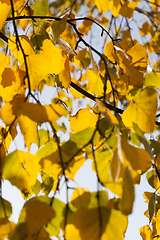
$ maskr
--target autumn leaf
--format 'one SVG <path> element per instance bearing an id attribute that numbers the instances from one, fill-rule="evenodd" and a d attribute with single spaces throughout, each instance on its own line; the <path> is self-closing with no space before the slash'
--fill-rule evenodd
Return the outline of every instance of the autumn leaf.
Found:
<path id="1" fill-rule="evenodd" d="M 122 119 L 126 127 L 133 129 L 133 123 L 136 123 L 141 130 L 147 133 L 153 132 L 155 123 L 155 118 L 157 107 L 157 93 L 155 89 L 151 88 L 147 88 L 138 94 L 134 97 L 131 103 L 123 113 L 122 115 Z"/>
<path id="2" fill-rule="evenodd" d="M 69 117 L 70 125 L 70 130 L 71 130 L 76 133 L 77 132 L 84 130 L 87 127 L 95 127 L 96 124 L 98 119 L 98 115 L 95 114 L 92 109 L 87 108 L 85 109 L 80 109 L 75 116 L 71 116 Z"/>
<path id="3" fill-rule="evenodd" d="M 41 201 L 37 199 L 34 199 L 27 201 L 24 206 L 24 208 L 26 212 L 26 222 L 28 230 L 28 232 L 30 236 L 35 233 L 39 230 L 41 229 L 41 227 L 49 223 L 55 215 L 55 212 L 51 206 L 46 203 Z"/>
<path id="4" fill-rule="evenodd" d="M 3 178 L 4 178 L 9 181 L 23 192 L 28 192 L 33 185 L 35 184 L 38 174 L 39 170 L 39 166 L 38 161 L 34 155 L 30 153 L 24 152 L 19 150 L 15 150 L 15 151 L 7 155 L 5 159 L 4 169 L 3 174 Z"/>

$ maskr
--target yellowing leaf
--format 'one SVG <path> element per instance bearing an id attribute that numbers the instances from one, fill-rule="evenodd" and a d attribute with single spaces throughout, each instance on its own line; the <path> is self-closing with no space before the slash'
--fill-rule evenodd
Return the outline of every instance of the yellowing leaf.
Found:
<path id="1" fill-rule="evenodd" d="M 149 73 L 146 73 L 145 75 L 145 79 L 144 84 L 146 87 L 151 86 L 153 86 L 157 88 L 160 88 L 160 73 L 158 72 L 153 72 Z"/>
<path id="2" fill-rule="evenodd" d="M 22 133 L 24 137 L 25 145 L 28 149 L 29 152 L 30 148 L 30 147 L 32 143 L 36 143 L 37 141 L 37 129 L 36 122 L 31 120 L 31 119 L 26 116 L 22 115 L 21 114 L 18 118 L 18 122 Z"/>
<path id="3" fill-rule="evenodd" d="M 11 7 L 10 0 L 1 0 L 0 3 L 0 12 L 2 13 L 0 17 L 0 31 L 1 29 L 5 23 L 6 20 L 11 9 Z M 21 7 L 22 7 L 25 1 L 26 0 L 13 0 L 14 8 L 14 10 L 16 10 Z"/>
<path id="4" fill-rule="evenodd" d="M 146 48 L 137 42 L 134 46 L 127 51 L 128 52 L 126 53 L 132 57 L 132 61 L 131 65 L 135 67 L 133 68 L 137 68 L 140 72 L 145 72 L 147 68 L 148 61 L 148 57 L 146 52 Z M 142 54 L 139 54 L 140 53 Z"/>
<path id="5" fill-rule="evenodd" d="M 4 24 L 11 9 L 10 0 L 3 1 L 1 0 L 0 3 L 0 12 L 4 14 L 1 14 L 0 17 L 0 30 L 2 28 Z"/>
<path id="6" fill-rule="evenodd" d="M 87 50 L 86 49 L 82 49 L 84 50 L 79 51 L 75 58 L 75 59 L 80 61 L 80 68 L 81 66 L 86 69 L 90 64 L 91 61 L 90 56 Z"/>
<path id="7" fill-rule="evenodd" d="M 53 43 L 50 40 L 46 39 L 43 42 L 43 44 L 41 50 L 39 54 L 32 54 L 27 57 L 28 63 L 30 80 L 31 86 L 31 90 L 35 90 L 38 86 L 40 82 L 47 74 L 51 73 L 58 74 L 63 70 L 65 69 L 66 56 L 62 54 L 61 50 L 55 47 Z M 67 83 L 68 85 L 68 80 Z"/>
<path id="8" fill-rule="evenodd" d="M 144 226 L 139 229 L 140 234 L 143 239 L 144 240 L 153 240 L 153 232 L 152 231 L 148 225 Z"/>
<path id="9" fill-rule="evenodd" d="M 21 49 L 19 45 L 16 41 L 16 37 L 14 36 L 13 36 L 9 38 L 8 43 L 8 47 L 11 51 L 13 55 L 19 62 L 21 65 L 24 61 L 24 57 L 22 53 Z M 23 50 L 26 56 L 30 56 L 29 55 L 34 53 L 33 47 L 31 42 L 27 36 L 26 35 L 22 35 L 18 37 L 20 38 L 19 39 L 21 43 Z"/>
<path id="10" fill-rule="evenodd" d="M 126 215 L 128 215 L 132 213 L 133 204 L 134 200 L 134 186 L 132 176 L 130 171 L 128 167 L 125 170 L 124 178 L 122 183 L 123 189 L 123 191 L 121 203 L 122 213 Z"/>
<path id="11" fill-rule="evenodd" d="M 11 215 L 12 213 L 12 208 L 11 203 L 1 197 L 0 198 L 0 220 L 2 218 L 6 218 L 7 216 L 8 220 Z M 1 230 L 1 226 L 0 228 Z"/>
<path id="12" fill-rule="evenodd" d="M 133 99 L 131 103 L 123 113 L 122 115 L 122 119 L 126 127 L 133 129 L 133 123 L 136 123 L 141 130 L 147 133 L 153 132 L 155 124 L 155 117 L 157 109 L 157 93 L 155 89 L 151 88 L 146 88 L 146 89 L 141 92 L 141 93 L 136 95 Z"/>
<path id="13" fill-rule="evenodd" d="M 101 73 L 96 72 L 92 71 L 94 70 L 88 69 L 86 74 L 88 78 L 89 82 L 88 80 L 87 91 L 89 92 L 96 95 L 101 96 L 103 95 L 104 91 L 104 84 L 102 78 L 103 80 L 103 75 L 101 75 Z M 107 81 L 107 87 L 106 94 L 110 92 L 111 92 L 112 89 L 109 81 Z"/>
<path id="14" fill-rule="evenodd" d="M 64 107 L 60 104 L 43 105 L 26 102 L 24 102 L 24 96 L 17 96 L 17 97 L 13 99 L 10 103 L 6 103 L 2 108 L 1 111 L 1 115 L 2 119 L 6 125 L 10 125 L 15 118 L 17 115 L 17 117 L 23 115 L 27 116 L 28 117 L 33 121 L 38 122 L 46 122 L 48 121 L 53 122 L 59 119 L 59 117 L 63 115 L 64 111 Z"/>
<path id="15" fill-rule="evenodd" d="M 65 30 L 68 16 L 68 14 L 67 14 L 59 21 L 53 21 L 51 24 L 51 26 L 52 34 L 51 34 L 53 38 L 54 43 L 56 44 L 57 40 L 59 37 L 64 31 Z"/>
<path id="16" fill-rule="evenodd" d="M 74 141 L 69 140 L 68 142 L 64 143 L 61 147 L 61 158 L 59 155 L 59 150 L 57 150 L 51 154 L 46 156 L 43 159 L 41 156 L 41 159 L 40 163 L 42 167 L 46 172 L 48 175 L 53 177 L 53 179 L 57 179 L 58 175 L 61 175 L 63 172 L 63 168 L 65 165 L 65 173 L 69 178 L 73 180 L 75 175 L 80 168 L 83 164 L 85 160 L 84 157 Z M 76 155 L 77 151 L 79 155 L 77 157 Z"/>
<path id="17" fill-rule="evenodd" d="M 15 229 L 16 225 L 15 223 L 11 222 L 6 218 L 0 218 L 0 239 L 5 239 L 10 237 L 13 233 Z"/>
<path id="18" fill-rule="evenodd" d="M 52 207 L 48 204 L 37 199 L 31 199 L 25 203 L 24 208 L 26 212 L 26 222 L 28 230 L 30 236 L 40 230 L 42 226 L 43 226 L 49 223 L 55 215 L 55 212 Z"/>
<path id="19" fill-rule="evenodd" d="M 99 177 L 100 179 L 101 184 L 114 193 L 120 197 L 122 197 L 122 184 L 121 186 L 122 181 L 123 180 L 119 179 L 118 180 L 115 184 L 115 181 L 114 183 L 110 176 L 110 167 L 112 156 L 113 155 L 110 151 L 106 151 L 100 152 L 102 151 L 97 151 L 96 153 L 95 151 L 95 156 L 97 164 Z M 93 161 L 92 165 L 92 169 L 96 172 L 95 166 Z"/>
<path id="20" fill-rule="evenodd" d="M 109 123 L 109 124 L 113 125 L 117 125 L 118 123 L 118 121 L 116 117 L 114 117 L 116 116 L 112 114 L 110 110 L 107 109 L 103 103 L 103 102 L 98 99 L 96 101 L 98 105 L 100 112 L 104 115 L 106 119 Z"/>
<path id="21" fill-rule="evenodd" d="M 98 9 L 100 12 L 101 13 L 105 12 L 109 10 L 109 0 L 103 1 L 105 0 L 95 0 L 95 4 L 96 4 Z"/>
<path id="22" fill-rule="evenodd" d="M 159 209 L 156 216 L 156 225 L 157 235 L 160 235 L 160 209 Z"/>
<path id="23" fill-rule="evenodd" d="M 69 65 L 69 59 L 67 58 L 65 62 L 65 69 L 60 72 L 59 75 L 59 79 L 62 83 L 62 84 L 66 89 L 70 86 L 69 85 L 71 82 L 70 68 Z"/>
<path id="24" fill-rule="evenodd" d="M 88 127 L 95 127 L 96 124 L 98 120 L 98 115 L 94 113 L 92 109 L 86 108 L 84 109 L 80 109 L 75 116 L 71 116 L 69 117 L 70 125 L 70 130 L 76 133 L 77 132 L 81 131 Z"/>
<path id="25" fill-rule="evenodd" d="M 84 34 L 83 35 L 87 34 L 90 29 L 91 29 L 93 22 L 92 21 L 84 20 L 82 24 L 79 28 L 80 29 L 78 29 L 80 33 Z M 87 17 L 92 18 L 90 16 Z"/>
<path id="26" fill-rule="evenodd" d="M 111 11 L 114 17 L 117 18 L 119 14 L 120 8 L 121 10 L 121 5 L 120 0 L 112 0 L 110 1 L 109 2 L 109 8 Z"/>
<path id="27" fill-rule="evenodd" d="M 16 94 L 25 94 L 25 90 L 23 84 L 24 79 L 25 75 L 26 75 L 24 71 L 20 70 L 18 66 L 17 67 L 16 65 L 11 68 L 5 68 L 1 76 L 0 77 L 0 88 L 1 96 L 3 97 L 3 101 L 7 102 L 11 101 Z"/>
<path id="28" fill-rule="evenodd" d="M 108 239 L 113 240 L 118 239 L 116 240 L 121 240 L 124 238 L 124 234 L 128 224 L 127 217 L 122 214 L 121 212 L 114 209 L 104 208 L 106 207 L 100 207 L 98 211 L 98 208 L 85 209 L 81 209 L 74 213 L 68 215 L 66 228 L 65 229 L 65 234 L 66 240 L 76 239 L 81 240 L 93 240 L 102 239 L 100 240 Z M 101 217 L 101 226 L 99 223 L 100 215 Z"/>
<path id="29" fill-rule="evenodd" d="M 121 163 L 118 155 L 118 151 L 116 148 L 116 152 L 115 150 L 113 157 L 111 161 L 110 167 L 109 171 L 110 169 L 110 173 L 111 179 L 114 181 L 112 182 L 117 182 L 117 181 L 119 177 L 121 168 L 121 164 L 119 163 Z"/>
<path id="30" fill-rule="evenodd" d="M 130 162 L 133 169 L 138 170 L 138 169 L 144 172 L 149 168 L 150 168 L 151 164 L 151 157 L 149 153 L 146 150 L 135 147 L 129 144 L 124 140 L 122 140 L 122 145 L 121 145 L 125 155 L 125 158 Z"/>
<path id="31" fill-rule="evenodd" d="M 133 1 L 129 2 L 131 1 L 126 1 L 123 5 L 120 10 L 120 14 L 124 17 L 127 18 L 131 18 L 133 14 L 133 10 L 134 11 L 136 6 L 138 2 L 137 1 Z"/>
<path id="32" fill-rule="evenodd" d="M 35 183 L 38 175 L 39 169 L 38 159 L 32 154 L 30 153 L 17 150 L 7 155 L 7 156 L 5 159 L 5 161 L 3 174 L 3 178 L 4 178 L 9 181 L 23 192 L 28 192 L 30 189 Z"/>
<path id="33" fill-rule="evenodd" d="M 51 222 L 47 224 L 46 228 L 45 228 L 49 234 L 51 236 L 58 237 L 60 230 L 61 226 L 60 225 L 64 217 L 65 207 L 66 206 L 63 202 L 56 198 L 54 198 L 54 201 L 52 203 L 52 207 L 55 212 L 55 216 Z"/>

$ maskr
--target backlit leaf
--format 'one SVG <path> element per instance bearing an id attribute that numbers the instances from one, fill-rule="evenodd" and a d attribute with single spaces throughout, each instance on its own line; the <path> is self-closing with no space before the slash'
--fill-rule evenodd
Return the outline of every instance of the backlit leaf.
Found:
<path id="1" fill-rule="evenodd" d="M 97 7 L 100 12 L 100 13 L 105 12 L 109 10 L 109 1 L 107 0 L 106 1 L 102 0 L 95 0 L 95 3 Z"/>
<path id="2" fill-rule="evenodd" d="M 75 116 L 71 116 L 69 117 L 70 125 L 70 130 L 76 133 L 77 132 L 81 131 L 88 127 L 95 127 L 96 124 L 98 119 L 98 115 L 94 113 L 92 109 L 90 108 L 83 108 L 85 109 L 80 109 Z"/>
<path id="3" fill-rule="evenodd" d="M 152 72 L 150 73 L 146 73 L 145 75 L 145 79 L 144 84 L 146 87 L 151 86 L 158 88 L 160 88 L 160 73 L 158 72 Z"/>
<path id="4" fill-rule="evenodd" d="M 20 47 L 16 41 L 16 37 L 14 36 L 13 36 L 9 38 L 8 42 L 8 44 L 9 42 L 8 47 L 11 51 L 13 55 L 19 62 L 21 65 L 24 61 L 24 57 Z M 26 35 L 22 35 L 18 37 L 20 38 L 19 39 L 21 43 L 23 50 L 26 56 L 28 56 L 32 54 L 34 54 L 34 52 L 32 44 L 28 37 Z"/>
<path id="5" fill-rule="evenodd" d="M 159 209 L 156 216 L 156 223 L 157 235 L 160 235 L 160 209 Z"/>
<path id="6" fill-rule="evenodd" d="M 9 181 L 23 192 L 27 192 L 36 182 L 37 176 L 38 176 L 39 168 L 38 160 L 33 154 L 26 152 L 21 151 L 19 150 L 15 150 L 15 151 L 7 155 L 5 159 L 4 169 L 3 174 L 3 178 L 4 178 Z"/>
<path id="7" fill-rule="evenodd" d="M 0 198 L 0 218 L 7 218 L 5 217 L 9 218 L 11 216 L 12 212 L 12 208 L 11 203 L 1 197 Z"/>
<path id="8" fill-rule="evenodd" d="M 40 54 L 32 54 L 27 58 L 28 62 L 30 79 L 31 85 L 31 90 L 35 90 L 38 86 L 40 82 L 47 74 L 51 73 L 58 74 L 63 70 L 65 69 L 65 62 L 67 58 L 64 54 L 63 56 L 62 53 L 60 49 L 56 48 L 52 42 L 50 40 L 46 39 L 43 42 L 43 44 L 39 53 Z"/>
<path id="9" fill-rule="evenodd" d="M 117 125 L 118 123 L 118 121 L 116 117 L 114 117 L 116 116 L 112 114 L 110 110 L 106 108 L 102 101 L 101 102 L 98 98 L 96 101 L 98 105 L 100 112 L 104 115 L 106 119 L 109 123 L 109 124 L 113 125 Z"/>
<path id="10" fill-rule="evenodd" d="M 76 239 L 81 240 L 93 240 L 102 239 L 100 240 L 108 239 L 112 240 L 113 239 L 122 240 L 124 237 L 124 233 L 127 227 L 127 217 L 122 214 L 121 212 L 114 209 L 104 208 L 106 207 L 100 207 L 99 210 L 96 208 L 87 209 L 79 210 L 74 213 L 69 214 L 67 220 L 67 224 L 65 229 L 66 235 L 66 240 Z M 100 226 L 99 218 L 99 214 L 101 214 L 101 224 Z"/>
<path id="11" fill-rule="evenodd" d="M 134 186 L 132 176 L 130 171 L 128 167 L 127 169 L 126 167 L 125 172 L 124 178 L 122 183 L 123 189 L 123 191 L 121 203 L 122 213 L 126 215 L 128 215 L 132 213 L 133 204 L 134 200 Z"/>
<path id="12" fill-rule="evenodd" d="M 123 113 L 122 115 L 122 119 L 126 127 L 133 129 L 133 123 L 136 123 L 141 130 L 147 133 L 153 132 L 155 123 L 155 118 L 157 107 L 157 93 L 155 89 L 151 88 L 146 88 L 146 89 L 141 92 L 141 93 L 136 95 L 133 99 L 131 103 Z"/>
<path id="13" fill-rule="evenodd" d="M 95 72 L 91 69 L 88 69 L 86 75 L 87 75 L 89 82 L 88 80 L 87 88 L 88 92 L 89 92 L 96 95 L 101 96 L 103 95 L 104 91 L 104 84 L 102 78 L 103 78 L 102 75 L 99 74 L 101 73 Z M 111 92 L 112 89 L 109 81 L 107 81 L 107 87 L 106 94 L 110 92 Z"/>
<path id="14" fill-rule="evenodd" d="M 2 239 L 2 240 L 7 238 L 12 235 L 16 227 L 16 224 L 12 222 L 11 222 L 6 218 L 0 218 L 0 239 Z"/>
<path id="15" fill-rule="evenodd" d="M 40 201 L 37 199 L 34 199 L 27 201 L 24 206 L 24 208 L 26 212 L 26 222 L 29 234 L 30 235 L 31 235 L 37 232 L 43 226 L 50 222 L 55 215 L 55 212 L 51 206 L 44 202 Z"/>
<path id="16" fill-rule="evenodd" d="M 20 115 L 18 118 L 18 122 L 22 133 L 24 137 L 25 145 L 28 149 L 29 151 L 30 149 L 30 147 L 32 143 L 36 143 L 37 141 L 37 127 L 36 122 L 31 120 L 31 119 L 24 115 Z"/>
<path id="17" fill-rule="evenodd" d="M 53 220 L 51 220 L 51 222 L 47 224 L 46 229 L 50 236 L 53 236 L 58 237 L 60 231 L 61 225 L 60 225 L 62 220 L 63 220 L 65 212 L 65 204 L 63 202 L 56 198 L 54 198 L 52 205 L 52 207 L 55 212 L 55 216 Z"/>
<path id="18" fill-rule="evenodd" d="M 139 229 L 140 234 L 143 239 L 144 240 L 153 240 L 153 235 L 152 237 L 153 233 L 149 226 L 147 225 L 144 226 Z"/>
<path id="19" fill-rule="evenodd" d="M 57 104 L 43 105 L 26 102 L 24 100 L 24 96 L 17 96 L 9 103 L 7 103 L 2 107 L 1 114 L 2 119 L 6 125 L 10 125 L 15 118 L 17 115 L 17 117 L 23 115 L 27 116 L 29 118 L 33 121 L 38 122 L 46 122 L 48 121 L 53 122 L 59 119 L 64 113 L 64 107 L 60 104 L 59 103 Z"/>

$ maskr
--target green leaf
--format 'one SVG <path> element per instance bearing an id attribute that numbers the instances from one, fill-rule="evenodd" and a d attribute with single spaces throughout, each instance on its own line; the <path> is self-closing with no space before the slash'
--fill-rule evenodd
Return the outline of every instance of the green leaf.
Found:
<path id="1" fill-rule="evenodd" d="M 151 222 L 153 218 L 155 211 L 155 194 L 154 192 L 151 198 L 150 198 L 148 206 L 149 218 L 149 222 Z"/>
<path id="2" fill-rule="evenodd" d="M 154 170 L 150 170 L 148 173 L 147 171 L 146 178 L 151 187 L 155 188 L 154 183 L 154 181 L 157 176 Z"/>
<path id="3" fill-rule="evenodd" d="M 10 215 L 11 217 L 12 212 L 12 208 L 11 203 L 1 197 L 0 198 L 0 218 L 4 218 L 7 217 L 9 220 Z"/>

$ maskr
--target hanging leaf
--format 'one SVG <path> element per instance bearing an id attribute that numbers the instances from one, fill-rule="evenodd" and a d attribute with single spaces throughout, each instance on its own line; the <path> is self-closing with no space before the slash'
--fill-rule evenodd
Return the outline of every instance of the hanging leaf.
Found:
<path id="1" fill-rule="evenodd" d="M 36 183 L 37 175 L 38 177 L 39 167 L 38 160 L 33 154 L 26 152 L 21 151 L 19 150 L 15 150 L 15 151 L 7 155 L 5 159 L 4 169 L 3 174 L 3 178 L 10 181 L 12 185 L 14 185 L 18 188 L 24 193 L 29 191 L 31 187 L 32 186 Z"/>
<path id="2" fill-rule="evenodd" d="M 126 127 L 133 129 L 133 123 L 136 123 L 141 130 L 147 133 L 149 133 L 153 132 L 155 124 L 155 118 L 157 107 L 157 93 L 155 89 L 151 88 L 146 88 L 146 89 L 141 92 L 141 93 L 136 95 L 133 99 L 131 103 L 123 113 L 122 115 L 122 119 Z"/>
<path id="3" fill-rule="evenodd" d="M 155 213 L 155 196 L 156 196 L 154 192 L 149 201 L 148 207 L 149 217 L 149 222 L 151 222 Z"/>

